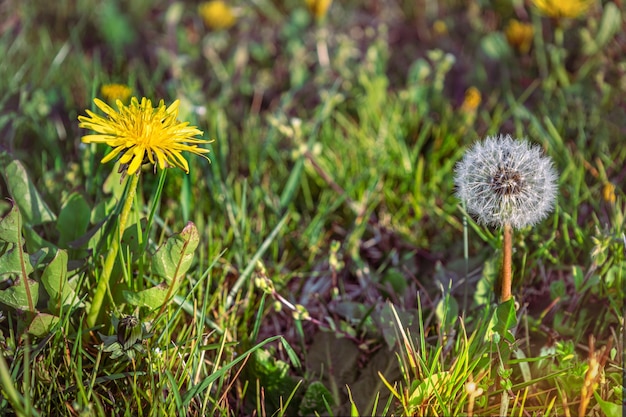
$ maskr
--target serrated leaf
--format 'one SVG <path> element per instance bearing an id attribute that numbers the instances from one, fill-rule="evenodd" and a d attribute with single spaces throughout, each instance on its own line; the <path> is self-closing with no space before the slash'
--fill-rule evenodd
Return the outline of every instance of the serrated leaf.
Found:
<path id="1" fill-rule="evenodd" d="M 164 282 L 158 285 L 148 289 L 137 292 L 123 291 L 123 296 L 128 303 L 135 306 L 143 307 L 147 307 L 151 309 L 155 309 L 163 305 L 166 299 L 169 287 Z"/>
<path id="2" fill-rule="evenodd" d="M 52 328 L 60 321 L 59 317 L 50 314 L 39 313 L 35 317 L 26 330 L 26 332 L 36 337 L 43 337 L 49 334 Z"/>
<path id="3" fill-rule="evenodd" d="M 0 302 L 16 309 L 29 310 L 29 304 L 27 294 L 25 288 L 21 279 L 19 279 L 11 286 L 0 292 Z M 32 297 L 33 305 L 37 305 L 39 290 L 39 283 L 31 279 L 28 279 L 30 293 Z"/>
<path id="4" fill-rule="evenodd" d="M 58 250 L 55 256 L 45 269 L 41 277 L 41 282 L 46 290 L 50 297 L 49 305 L 57 307 L 55 308 L 69 306 L 82 305 L 78 297 L 72 287 L 68 284 L 67 274 L 68 256 L 66 250 Z"/>
<path id="5" fill-rule="evenodd" d="M 199 237 L 198 232 L 195 226 L 192 222 L 188 223 L 180 234 L 176 234 L 170 237 L 159 249 L 153 258 L 151 265 L 153 274 L 157 275 L 165 279 L 167 283 L 178 282 L 178 278 L 187 272 L 193 260 L 193 254 L 199 243 Z"/>
<path id="6" fill-rule="evenodd" d="M 56 227 L 59 232 L 59 239 L 58 246 L 67 248 L 69 243 L 81 237 L 86 233 L 90 220 L 91 213 L 88 205 L 84 198 L 77 192 L 71 194 L 63 206 L 59 214 Z"/>
<path id="7" fill-rule="evenodd" d="M 6 165 L 4 177 L 10 194 L 19 208 L 26 224 L 37 225 L 47 222 L 56 220 L 56 216 L 47 205 L 31 181 L 22 163 L 15 159 Z"/>

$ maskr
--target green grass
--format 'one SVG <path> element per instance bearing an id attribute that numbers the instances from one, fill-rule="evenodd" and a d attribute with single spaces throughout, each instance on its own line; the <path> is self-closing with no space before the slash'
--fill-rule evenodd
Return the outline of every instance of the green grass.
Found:
<path id="1" fill-rule="evenodd" d="M 226 31 L 206 29 L 193 2 L 108 2 L 100 9 L 93 0 L 64 1 L 53 7 L 10 0 L 0 5 L 0 155 L 1 175 L 0 266 L 0 415 L 192 415 L 579 415 L 617 415 L 622 405 L 624 360 L 625 191 L 624 102 L 623 12 L 609 2 L 595 4 L 582 18 L 557 21 L 541 16 L 531 5 L 505 2 L 436 2 L 423 11 L 409 2 L 335 2 L 326 18 L 315 22 L 302 1 L 237 2 L 238 23 Z M 103 83 L 126 83 L 139 98 L 181 100 L 180 118 L 203 130 L 212 163 L 189 155 L 190 174 L 174 168 L 164 175 L 143 169 L 104 305 L 93 329 L 85 322 L 126 192 L 114 163 L 100 164 L 107 147 L 81 144 L 77 116 L 86 114 Z M 474 223 L 454 194 L 454 166 L 473 142 L 502 131 L 543 146 L 560 174 L 558 204 L 546 221 L 513 234 L 513 294 L 517 303 L 497 304 L 501 232 Z M 169 256 L 179 267 L 179 285 L 165 305 L 145 295 L 128 298 L 165 281 L 155 264 Z M 502 28 L 523 9 L 534 28 L 533 48 L 524 55 L 508 45 Z M 134 314 L 142 324 L 120 340 L 113 319 Z M 482 92 L 478 108 L 463 108 L 463 96 L 470 85 Z M 182 262 L 181 242 L 198 246 Z"/>

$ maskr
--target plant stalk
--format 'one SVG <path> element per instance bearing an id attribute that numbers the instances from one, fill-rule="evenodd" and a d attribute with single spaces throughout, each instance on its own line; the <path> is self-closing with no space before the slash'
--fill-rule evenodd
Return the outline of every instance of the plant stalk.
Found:
<path id="1" fill-rule="evenodd" d="M 136 192 L 139 178 L 139 174 L 130 176 L 130 184 L 119 219 L 119 227 L 116 235 L 113 240 L 104 262 L 103 270 L 98 282 L 87 318 L 87 323 L 88 327 L 93 328 L 96 324 L 108 288 L 111 275 L 120 246 L 121 238 L 125 229 L 128 218 Z"/>
<path id="2" fill-rule="evenodd" d="M 512 237 L 513 231 L 511 225 L 508 223 L 504 225 L 503 248 L 503 261 L 501 289 L 501 302 L 503 303 L 507 301 L 511 298 L 512 276 Z"/>

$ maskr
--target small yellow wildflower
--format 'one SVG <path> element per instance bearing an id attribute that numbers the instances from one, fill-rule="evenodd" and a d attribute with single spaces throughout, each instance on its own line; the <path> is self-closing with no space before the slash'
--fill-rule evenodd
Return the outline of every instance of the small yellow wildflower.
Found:
<path id="1" fill-rule="evenodd" d="M 481 102 L 482 97 L 480 91 L 476 88 L 472 86 L 466 90 L 464 100 L 461 106 L 461 109 L 466 112 L 474 112 L 477 108 Z"/>
<path id="2" fill-rule="evenodd" d="M 104 84 L 101 88 L 101 93 L 105 100 L 111 103 L 113 103 L 119 100 L 126 103 L 130 97 L 132 93 L 132 89 L 128 86 L 123 84 Z"/>
<path id="3" fill-rule="evenodd" d="M 602 191 L 602 195 L 605 202 L 610 203 L 615 203 L 616 199 L 615 190 L 615 185 L 612 183 L 608 181 L 604 183 Z"/>
<path id="4" fill-rule="evenodd" d="M 542 14 L 552 18 L 575 18 L 587 12 L 587 11 L 595 0 L 532 0 L 532 2 Z"/>
<path id="5" fill-rule="evenodd" d="M 100 116 L 86 109 L 88 116 L 77 116 L 80 122 L 79 127 L 94 130 L 97 134 L 87 135 L 82 138 L 83 143 L 102 143 L 110 146 L 114 149 L 100 161 L 105 164 L 120 155 L 121 172 L 131 175 L 137 172 L 144 161 L 156 165 L 157 161 L 160 169 L 172 166 L 180 167 L 188 174 L 189 168 L 188 164 L 181 151 L 187 151 L 207 158 L 204 154 L 210 151 L 191 144 L 209 143 L 209 141 L 198 139 L 193 137 L 204 133 L 193 126 L 188 126 L 187 122 L 180 122 L 176 119 L 178 115 L 179 99 L 166 108 L 162 99 L 157 107 L 153 108 L 150 99 L 142 98 L 141 103 L 133 96 L 129 106 L 125 106 L 120 100 L 116 101 L 118 112 L 99 99 L 94 99 L 94 103 L 105 113 L 107 117 Z"/>
<path id="6" fill-rule="evenodd" d="M 204 22 L 207 27 L 214 30 L 221 30 L 230 28 L 235 24 L 237 19 L 231 7 L 223 1 L 219 0 L 214 0 L 212 1 L 204 2 L 199 5 L 198 11 Z"/>
<path id="7" fill-rule="evenodd" d="M 529 52 L 533 39 L 534 30 L 532 24 L 518 21 L 519 20 L 511 19 L 505 29 L 505 35 L 509 44 L 520 53 L 525 54 Z"/>
<path id="8" fill-rule="evenodd" d="M 435 34 L 440 36 L 444 36 L 448 34 L 448 27 L 444 20 L 438 19 L 436 20 L 435 20 L 432 27 Z"/>
<path id="9" fill-rule="evenodd" d="M 307 6 L 311 12 L 315 17 L 315 18 L 320 19 L 326 16 L 327 12 L 329 8 L 332 3 L 332 0 L 306 0 Z"/>

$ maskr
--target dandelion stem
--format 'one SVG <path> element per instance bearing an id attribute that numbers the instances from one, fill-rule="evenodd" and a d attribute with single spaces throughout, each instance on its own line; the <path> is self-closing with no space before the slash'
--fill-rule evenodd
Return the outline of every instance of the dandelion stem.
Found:
<path id="1" fill-rule="evenodd" d="M 125 228 L 135 195 L 138 183 L 139 175 L 130 175 L 130 184 L 119 219 L 119 226 L 118 231 L 113 241 L 105 259 L 103 270 L 98 282 L 87 318 L 87 323 L 89 327 L 94 327 L 102 307 L 103 302 L 108 288 L 111 274 L 120 246 L 120 241 Z"/>
<path id="2" fill-rule="evenodd" d="M 503 249 L 503 262 L 502 275 L 501 302 L 503 303 L 507 301 L 511 298 L 512 274 L 511 270 L 512 268 L 512 237 L 513 231 L 512 227 L 509 223 L 505 223 L 504 226 Z"/>

